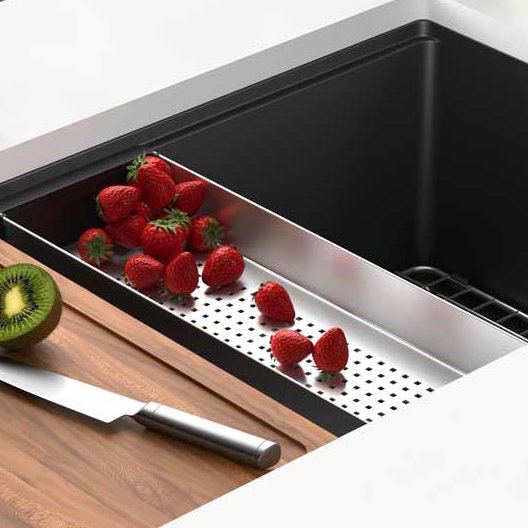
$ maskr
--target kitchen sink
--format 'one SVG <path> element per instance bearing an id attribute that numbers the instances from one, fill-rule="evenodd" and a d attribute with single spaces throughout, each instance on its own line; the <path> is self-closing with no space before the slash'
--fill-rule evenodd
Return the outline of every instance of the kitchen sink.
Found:
<path id="1" fill-rule="evenodd" d="M 440 387 L 524 345 L 528 336 L 528 254 L 520 235 L 528 220 L 524 194 L 528 162 L 524 155 L 528 126 L 528 65 L 429 21 L 418 21 L 39 170 L 1 186 L 2 237 L 145 322 L 338 435 L 386 415 L 428 395 Z M 183 307 L 172 304 L 161 291 L 138 293 L 126 284 L 122 275 L 123 252 L 100 271 L 83 263 L 76 255 L 75 242 L 82 230 L 97 224 L 92 197 L 105 185 L 124 181 L 126 162 L 139 153 L 155 151 L 165 158 L 181 180 L 204 179 L 210 184 L 205 210 L 218 214 L 230 225 L 231 239 L 247 258 L 247 271 L 240 283 L 219 291 L 198 290 L 193 303 Z M 269 359 L 269 338 L 277 327 L 257 315 L 250 296 L 260 282 L 274 278 L 287 284 L 299 311 L 294 327 L 315 339 L 332 324 L 345 327 L 351 351 L 349 366 L 342 377 L 322 383 L 309 359 L 296 369 L 282 370 Z"/>

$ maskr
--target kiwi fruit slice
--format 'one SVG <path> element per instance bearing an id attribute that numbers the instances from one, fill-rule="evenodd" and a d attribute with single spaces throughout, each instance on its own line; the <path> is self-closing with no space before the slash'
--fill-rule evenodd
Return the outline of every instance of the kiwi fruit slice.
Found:
<path id="1" fill-rule="evenodd" d="M 0 269 L 0 347 L 8 349 L 20 349 L 36 343 L 47 337 L 58 325 L 62 311 L 62 301 L 59 289 L 51 276 L 44 270 L 32 264 L 16 264 Z"/>

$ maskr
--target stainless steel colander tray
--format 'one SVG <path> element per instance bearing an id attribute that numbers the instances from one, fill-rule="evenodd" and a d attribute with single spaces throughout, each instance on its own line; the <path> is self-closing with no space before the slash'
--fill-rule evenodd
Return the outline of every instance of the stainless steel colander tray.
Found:
<path id="1" fill-rule="evenodd" d="M 133 293 L 148 300 L 152 310 L 162 310 L 229 346 L 241 354 L 344 411 L 366 422 L 371 422 L 424 397 L 451 381 L 522 344 L 518 338 L 492 326 L 359 257 L 266 210 L 168 158 L 164 158 L 181 180 L 201 179 L 208 183 L 207 198 L 203 210 L 217 215 L 229 225 L 229 239 L 246 256 L 246 270 L 239 283 L 219 289 L 210 289 L 201 283 L 190 304 L 183 306 L 173 302 L 163 289 Z M 351 353 L 349 364 L 343 374 L 329 381 L 317 381 L 318 371 L 310 358 L 294 368 L 284 369 L 271 358 L 269 346 L 270 336 L 280 328 L 290 327 L 315 340 L 328 328 L 336 325 L 342 327 L 347 336 Z M 298 311 L 294 325 L 277 325 L 261 316 L 253 303 L 252 294 L 265 280 L 275 280 L 285 284 Z M 100 270 L 123 288 L 132 289 L 126 282 L 123 273 L 124 262 L 133 252 L 121 251 Z M 64 248 L 77 257 L 75 242 Z M 200 268 L 205 257 L 197 255 Z"/>

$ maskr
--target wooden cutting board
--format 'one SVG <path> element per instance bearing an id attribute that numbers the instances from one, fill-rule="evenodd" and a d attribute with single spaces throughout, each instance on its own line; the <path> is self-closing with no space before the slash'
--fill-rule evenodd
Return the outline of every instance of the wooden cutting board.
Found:
<path id="1" fill-rule="evenodd" d="M 249 468 L 204 450 L 148 430 L 128 418 L 106 426 L 0 383 L 0 527 L 5 528 L 17 527 L 54 528 L 155 528 L 262 475 L 265 471 Z M 155 400 L 278 442 L 283 446 L 282 465 L 332 440 L 332 435 L 89 292 L 49 269 L 63 294 L 64 310 L 60 325 L 48 339 L 29 350 L 11 355 L 36 365 L 140 400 Z M 21 262 L 38 262 L 0 240 L 0 266 Z"/>

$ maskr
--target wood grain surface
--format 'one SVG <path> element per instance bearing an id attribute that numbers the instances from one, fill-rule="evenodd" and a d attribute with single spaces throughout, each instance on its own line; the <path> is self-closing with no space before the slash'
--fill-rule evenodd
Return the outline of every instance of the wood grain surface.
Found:
<path id="1" fill-rule="evenodd" d="M 0 528 L 155 528 L 260 476 L 264 471 L 249 468 L 204 450 L 146 429 L 129 418 L 106 426 L 0 383 Z M 284 451 L 281 465 L 332 440 L 332 435 L 196 355 L 65 278 L 50 270 L 57 282 L 64 298 L 64 311 L 60 325 L 48 339 L 30 349 L 11 355 L 25 361 L 140 400 L 154 400 L 280 442 Z M 0 265 L 36 261 L 0 240 Z"/>

